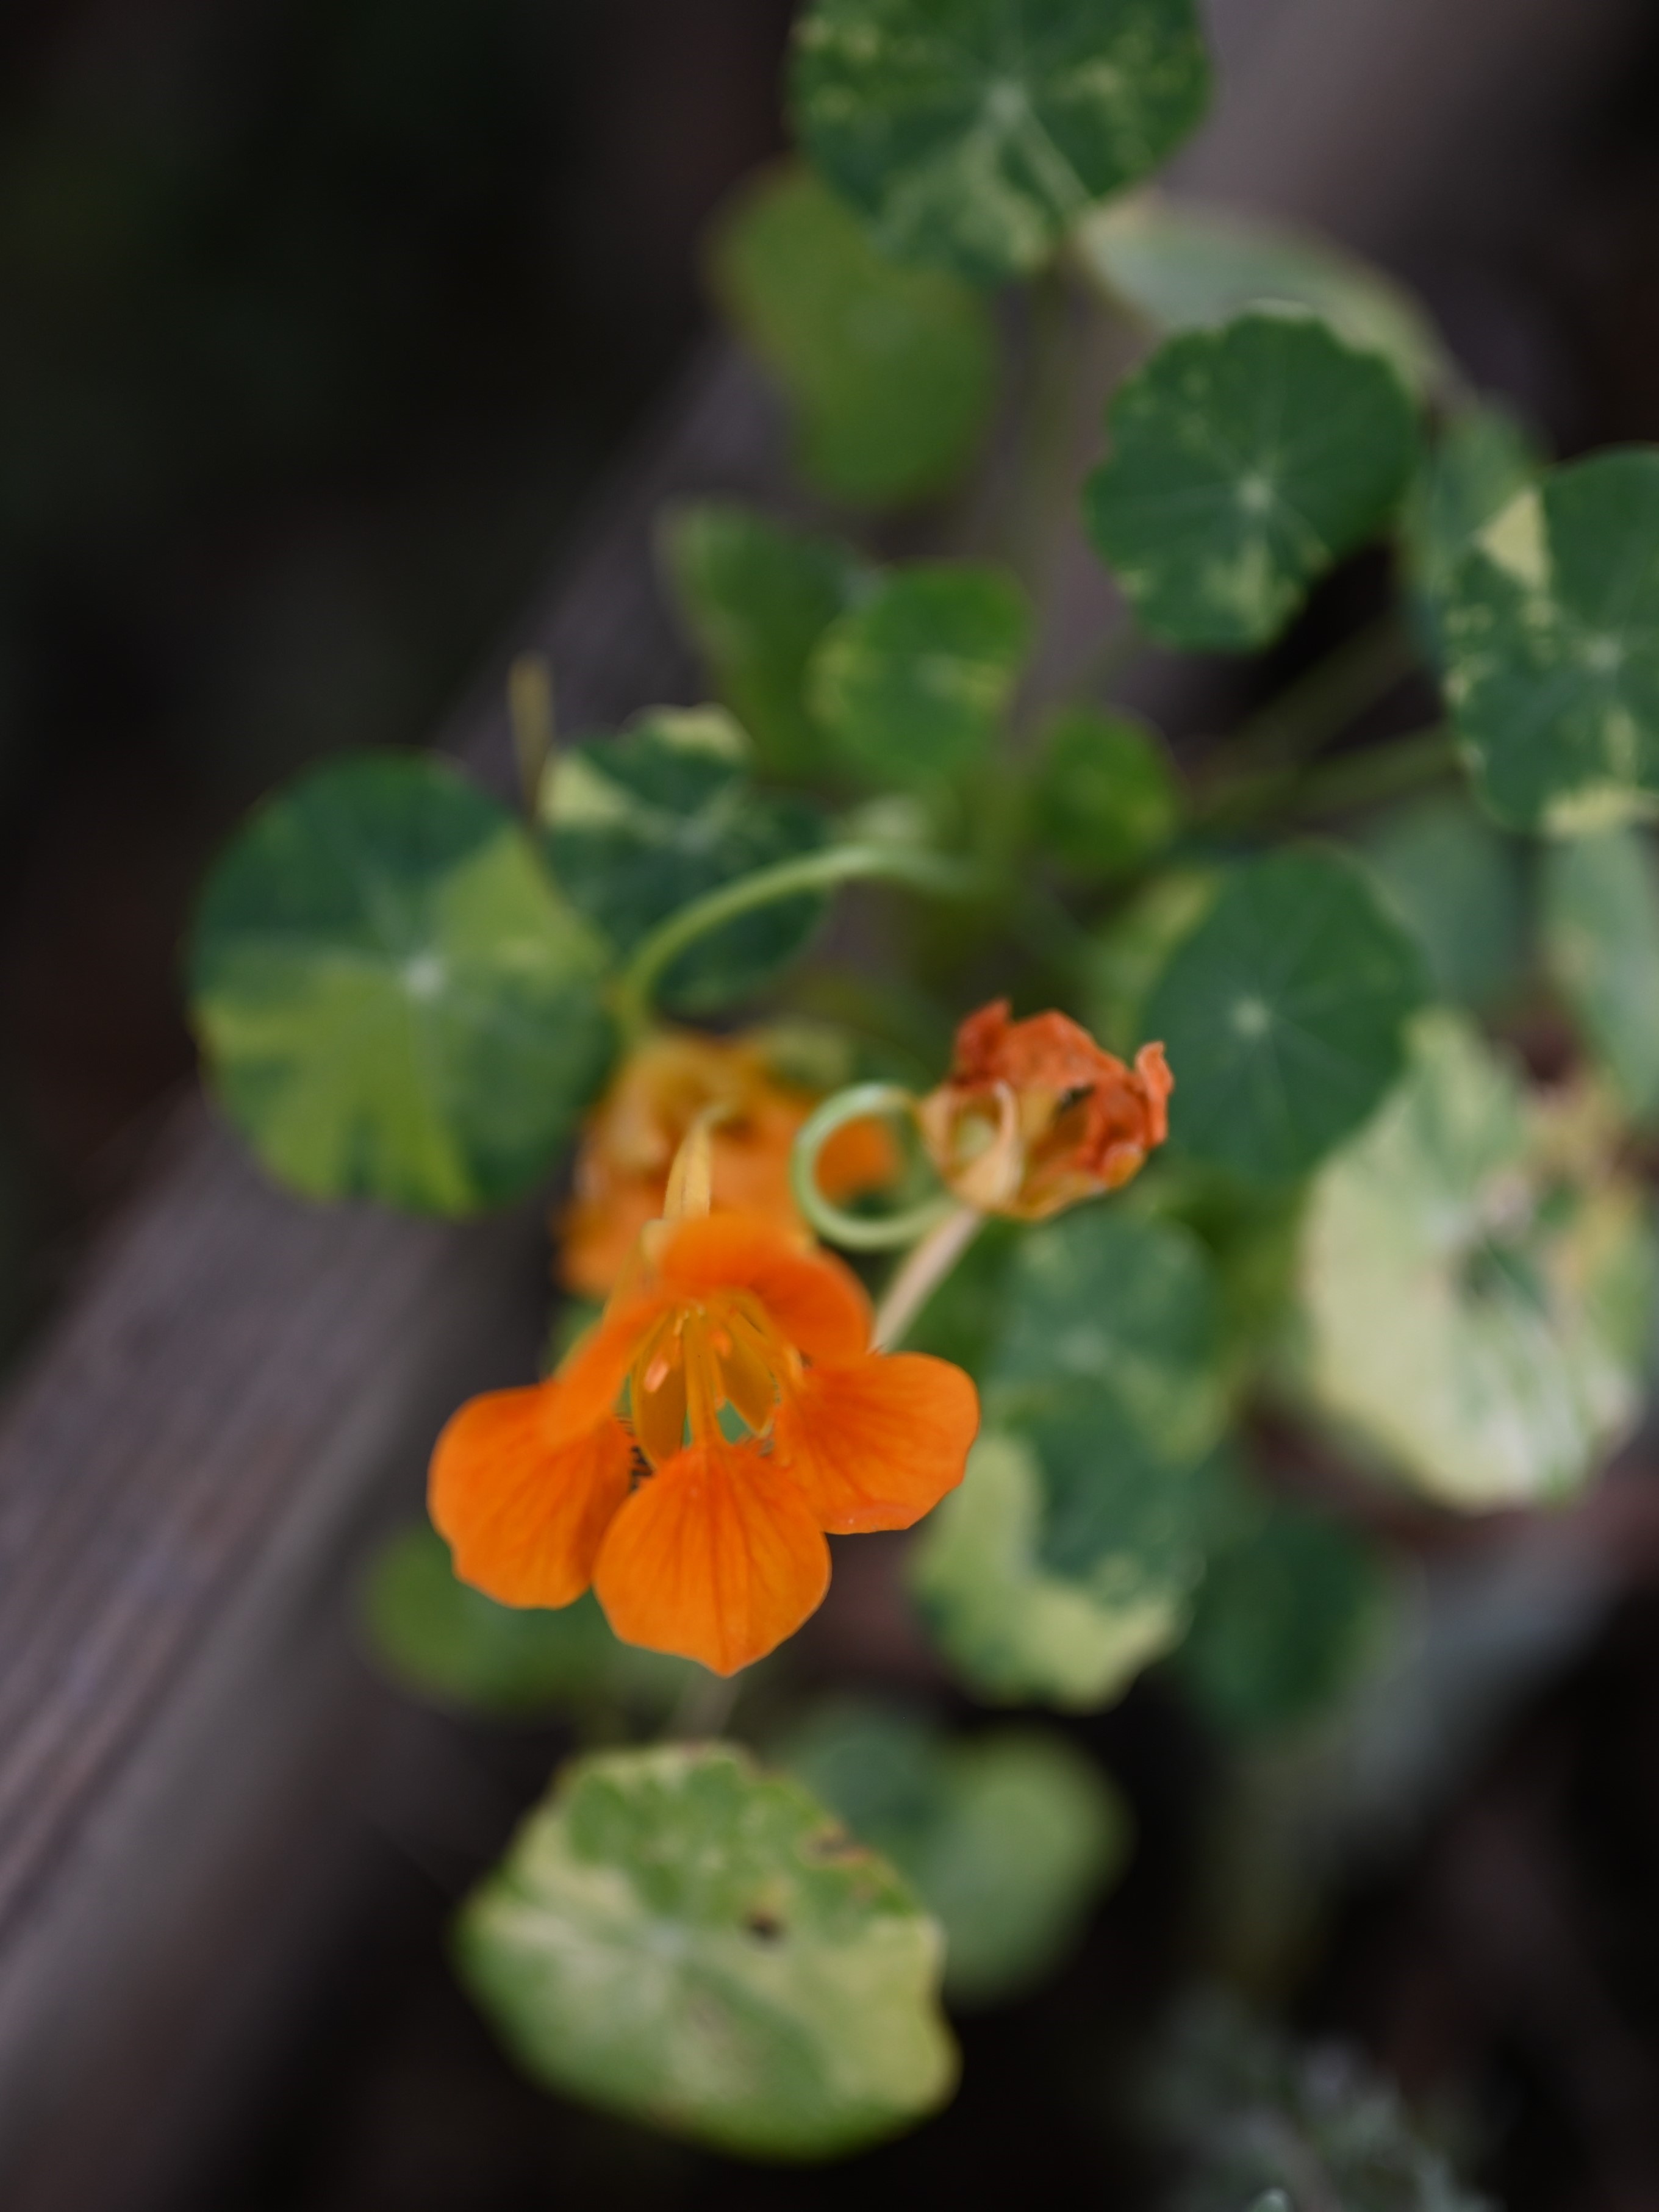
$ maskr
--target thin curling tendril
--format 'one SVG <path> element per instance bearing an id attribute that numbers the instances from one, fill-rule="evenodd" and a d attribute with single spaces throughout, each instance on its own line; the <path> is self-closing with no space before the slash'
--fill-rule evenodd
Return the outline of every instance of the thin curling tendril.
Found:
<path id="1" fill-rule="evenodd" d="M 957 1201 L 945 1192 L 901 1212 L 876 1217 L 851 1214 L 823 1196 L 817 1177 L 817 1160 L 830 1139 L 849 1122 L 881 1115 L 914 1119 L 917 1101 L 901 1085 L 885 1082 L 868 1082 L 850 1086 L 829 1097 L 804 1123 L 795 1139 L 791 1163 L 792 1186 L 801 1215 L 823 1240 L 848 1250 L 881 1251 L 916 1243 L 957 1209 Z"/>

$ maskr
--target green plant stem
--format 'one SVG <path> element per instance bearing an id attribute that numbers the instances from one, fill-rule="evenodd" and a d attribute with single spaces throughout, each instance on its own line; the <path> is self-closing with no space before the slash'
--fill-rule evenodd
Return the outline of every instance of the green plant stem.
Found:
<path id="1" fill-rule="evenodd" d="M 697 940 L 742 915 L 804 893 L 828 890 L 854 880 L 888 881 L 945 898 L 971 899 L 986 895 L 991 887 L 982 870 L 928 851 L 873 845 L 840 846 L 780 863 L 724 885 L 684 907 L 648 933 L 635 951 L 617 982 L 613 1007 L 626 1033 L 636 1033 L 649 1023 L 653 994 L 667 969 Z"/>
<path id="2" fill-rule="evenodd" d="M 987 1218 L 972 1206 L 956 1206 L 914 1248 L 896 1268 L 882 1297 L 875 1319 L 873 1340 L 878 1349 L 890 1352 L 900 1343 L 939 1285 L 957 1265 Z"/>
<path id="3" fill-rule="evenodd" d="M 917 1103 L 914 1094 L 898 1084 L 870 1082 L 849 1086 L 824 1099 L 797 1133 L 791 1155 L 791 1180 L 796 1202 L 804 1218 L 820 1237 L 847 1249 L 876 1251 L 914 1244 L 931 1230 L 954 1202 L 943 1193 L 904 1212 L 884 1217 L 851 1215 L 824 1197 L 817 1176 L 818 1158 L 831 1137 L 852 1121 L 885 1115 L 914 1119 Z"/>
<path id="4" fill-rule="evenodd" d="M 1302 760 L 1341 734 L 1364 709 L 1374 705 L 1420 665 L 1420 655 L 1396 611 L 1390 611 L 1347 640 L 1243 724 L 1221 750 L 1226 772 L 1282 769 Z"/>
<path id="5" fill-rule="evenodd" d="M 700 1669 L 689 1681 L 661 1731 L 661 1740 L 672 1741 L 699 1741 L 719 1738 L 728 1724 L 743 1686 L 741 1674 L 723 1677 Z"/>
<path id="6" fill-rule="evenodd" d="M 1455 735 L 1447 725 L 1436 725 L 1311 768 L 1286 767 L 1218 779 L 1197 798 L 1191 817 L 1194 827 L 1214 833 L 1254 829 L 1271 821 L 1304 821 L 1350 811 L 1410 793 L 1455 772 L 1459 761 Z"/>

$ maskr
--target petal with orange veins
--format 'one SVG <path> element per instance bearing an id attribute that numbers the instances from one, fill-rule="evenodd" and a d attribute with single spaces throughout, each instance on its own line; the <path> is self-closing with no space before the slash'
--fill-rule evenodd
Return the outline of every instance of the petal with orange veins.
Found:
<path id="1" fill-rule="evenodd" d="M 829 1547 L 797 1485 L 755 1448 L 706 1443 L 692 1445 L 638 1487 L 614 1521 L 600 1550 L 594 1578 L 596 1592 L 616 1634 L 626 1642 L 698 1661 L 720 1674 L 728 1674 L 764 1656 L 799 1628 L 821 1601 L 830 1580 Z"/>
<path id="2" fill-rule="evenodd" d="M 557 1404 L 560 1385 L 545 1384 L 485 1395 L 468 1401 L 449 1419 L 434 1448 L 428 1478 L 428 1509 L 434 1526 L 450 1545 L 456 1577 L 503 1604 L 556 1608 L 573 1602 L 589 1586 L 604 1535 L 628 1497 L 633 1455 L 627 1432 L 611 1419 L 561 1442 Z"/>
<path id="3" fill-rule="evenodd" d="M 781 1403 L 776 1419 L 776 1454 L 797 1480 L 819 1525 L 832 1534 L 909 1528 L 959 1483 L 979 1423 L 978 1392 L 965 1372 L 945 1361 L 923 1354 L 872 1355 L 842 1366 L 814 1365 Z"/>
<path id="4" fill-rule="evenodd" d="M 574 1435 L 614 1413 L 623 1384 L 646 1334 L 664 1311 L 664 1300 L 653 1293 L 615 1297 L 598 1321 L 580 1339 L 558 1369 L 556 1402 L 550 1410 L 556 1419 L 557 1432 Z"/>
<path id="5" fill-rule="evenodd" d="M 871 1333 L 871 1306 L 863 1288 L 844 1264 L 824 1255 L 804 1250 L 788 1233 L 759 1216 L 714 1213 L 678 1223 L 658 1254 L 659 1280 L 665 1296 L 696 1300 L 720 1289 L 750 1291 L 757 1298 L 782 1336 L 811 1358 L 854 1359 L 866 1350 Z"/>

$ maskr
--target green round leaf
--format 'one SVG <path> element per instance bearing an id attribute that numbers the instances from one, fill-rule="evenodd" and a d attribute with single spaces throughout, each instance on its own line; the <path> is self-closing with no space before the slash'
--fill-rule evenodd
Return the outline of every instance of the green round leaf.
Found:
<path id="1" fill-rule="evenodd" d="M 1077 244 L 1082 264 L 1103 281 L 1109 292 L 1162 332 L 1210 328 L 1256 306 L 1301 308 L 1318 316 L 1349 344 L 1388 358 L 1410 388 L 1427 398 L 1451 385 L 1455 373 L 1439 336 L 1421 302 L 1385 272 L 1315 233 L 1304 233 L 1227 206 L 1165 198 L 1152 189 L 1093 210 L 1079 228 Z"/>
<path id="2" fill-rule="evenodd" d="M 1033 789 L 1034 829 L 1041 842 L 1064 866 L 1081 876 L 1105 879 L 1139 869 L 1169 845 L 1179 827 L 1182 811 L 1180 786 L 1162 742 L 1150 726 L 1128 714 L 1076 708 L 1063 710 L 1050 721 Z"/>
<path id="3" fill-rule="evenodd" d="M 1298 609 L 1310 586 L 1337 561 L 1386 525 L 1407 483 L 1416 454 L 1416 409 L 1396 371 L 1377 355 L 1352 349 L 1313 316 L 1258 311 L 1220 328 L 1173 338 L 1118 390 L 1109 410 L 1113 453 L 1085 485 L 1085 520 L 1093 544 L 1114 570 L 1147 631 L 1185 649 L 1243 651 L 1271 643 Z"/>
<path id="4" fill-rule="evenodd" d="M 983 300 L 958 280 L 937 270 L 898 267 L 875 251 L 866 231 L 845 204 L 807 172 L 781 168 L 746 189 L 714 240 L 711 267 L 722 306 L 732 321 L 782 387 L 794 411 L 798 464 L 809 483 L 831 499 L 877 508 L 907 503 L 949 487 L 970 465 L 985 434 L 996 395 L 999 364 L 994 328 Z"/>
<path id="5" fill-rule="evenodd" d="M 193 1018 L 216 1092 L 268 1170 L 313 1198 L 367 1197 L 421 1210 L 456 1215 L 514 1198 L 541 1177 L 607 1070 L 612 1036 L 599 996 L 604 957 L 586 929 L 557 899 L 526 835 L 503 807 L 437 760 L 390 754 L 343 760 L 314 770 L 255 813 L 210 873 L 197 917 L 191 964 Z"/>
<path id="6" fill-rule="evenodd" d="M 1480 795 L 1502 823 L 1571 835 L 1659 812 L 1659 450 L 1612 451 L 1547 473 L 1539 487 L 1522 492 L 1490 522 L 1451 575 L 1438 608 L 1449 701 L 1474 761 Z"/>
<path id="7" fill-rule="evenodd" d="M 1436 1012 L 1418 1024 L 1408 1076 L 1382 1113 L 1324 1170 L 1314 1188 L 1303 1248 L 1304 1387 L 1311 1401 L 1413 1485 L 1446 1503 L 1474 1511 L 1558 1498 L 1576 1490 L 1638 1414 L 1653 1294 L 1654 1249 L 1640 1194 L 1608 1176 L 1605 1161 L 1556 1120 L 1563 1109 L 1529 1104 L 1512 1073 L 1455 1016 Z"/>
<path id="8" fill-rule="evenodd" d="M 663 2130 L 751 2156 L 818 2158 L 853 2150 L 915 2123 L 947 2100 L 956 2079 L 957 2057 L 936 2003 L 943 1947 L 939 1929 L 884 1862 L 852 1842 L 797 1782 L 760 1774 L 740 1752 L 711 1744 L 586 1757 L 564 1770 L 550 1798 L 522 1826 L 501 1865 L 467 1901 L 456 1933 L 462 1978 L 526 2070 L 550 2086 Z"/>
<path id="9" fill-rule="evenodd" d="M 1090 1711 L 1115 1702 L 1145 1667 L 1177 1644 L 1186 1627 L 1200 1563 L 1197 1555 L 1142 1559 L 1130 1548 L 1108 1550 L 1097 1557 L 1093 1572 L 1082 1577 L 1051 1571 L 1042 1556 L 1048 1511 L 1045 1467 L 1034 1445 L 1016 1434 L 988 1432 L 974 1447 L 964 1482 L 931 1515 L 910 1559 L 911 1589 L 942 1650 L 977 1694 L 994 1702 L 1042 1701 L 1063 1710 Z M 1141 1493 L 1141 1526 L 1158 1534 L 1179 1512 L 1171 1469 L 1161 1469 L 1163 1497 Z"/>
<path id="10" fill-rule="evenodd" d="M 388 1541 L 374 1563 L 364 1592 L 365 1620 L 375 1655 L 394 1679 L 441 1705 L 501 1716 L 538 1716 L 566 1710 L 618 1705 L 655 1715 L 669 1711 L 702 1671 L 692 1664 L 620 1644 L 591 1595 L 564 1608 L 553 1611 L 503 1606 L 455 1579 L 447 1545 L 428 1526 L 415 1525 Z"/>
<path id="11" fill-rule="evenodd" d="M 679 908 L 728 882 L 822 847 L 827 834 L 823 811 L 809 800 L 758 793 L 749 781 L 751 751 L 746 735 L 719 708 L 684 711 L 659 708 L 641 718 L 617 738 L 588 743 L 559 757 L 543 797 L 548 847 L 556 879 L 572 902 L 625 953 Z M 805 893 L 729 922 L 689 949 L 669 969 L 661 990 L 664 1003 L 684 1012 L 712 1011 L 752 994 L 803 951 L 823 919 L 827 902 L 820 893 Z"/>
<path id="12" fill-rule="evenodd" d="M 1480 1010 L 1498 1005 L 1522 984 L 1528 953 L 1528 887 L 1520 848 L 1496 829 L 1465 793 L 1457 791 L 1406 802 L 1373 823 L 1359 841 L 1368 865 L 1424 955 L 1437 995 Z"/>
<path id="13" fill-rule="evenodd" d="M 1148 1035 L 1144 1016 L 1151 994 L 1176 948 L 1192 933 L 1219 894 L 1224 878 L 1220 869 L 1209 866 L 1176 867 L 1160 871 L 1096 933 L 1087 952 L 1084 981 L 1085 1026 L 1109 1049 L 1128 1057 Z"/>
<path id="14" fill-rule="evenodd" d="M 1404 514 L 1404 545 L 1413 584 L 1426 598 L 1431 629 L 1436 603 L 1443 596 L 1456 569 L 1487 526 L 1538 478 L 1544 465 L 1534 442 L 1518 422 L 1503 408 L 1483 404 L 1464 410 L 1452 418 L 1421 464 Z"/>
<path id="15" fill-rule="evenodd" d="M 988 746 L 1013 694 L 1031 640 L 1030 605 L 1016 583 L 1001 572 L 966 563 L 917 563 L 892 573 L 862 605 L 841 617 L 824 635 L 813 657 L 809 677 L 810 704 L 841 763 L 872 782 L 920 783 L 947 776 L 972 764 Z"/>
<path id="16" fill-rule="evenodd" d="M 1310 848 L 1273 854 L 1238 868 L 1194 933 L 1176 950 L 1146 1012 L 1147 1034 L 1162 1039 L 1176 1079 L 1170 1121 L 1172 1139 L 1189 1155 L 1258 1180 L 1287 1179 L 1305 1172 L 1375 1111 L 1400 1073 L 1405 1054 L 1404 1023 L 1425 994 L 1421 956 L 1359 869 L 1335 853 Z"/>
<path id="17" fill-rule="evenodd" d="M 1545 848 L 1542 872 L 1543 933 L 1547 963 L 1573 1010 L 1596 1057 L 1609 1072 L 1626 1106 L 1638 1119 L 1650 1122 L 1659 1109 L 1659 864 L 1645 836 L 1629 829 L 1553 842 Z"/>
<path id="18" fill-rule="evenodd" d="M 779 1747 L 781 1761 L 860 1838 L 892 1861 L 939 1920 L 946 1937 L 945 1995 L 957 2006 L 991 2005 L 1026 1992 L 1057 1967 L 1078 1941 L 1089 1912 L 1127 1858 L 1127 1812 L 1097 1765 L 1063 1736 L 1044 1729 L 1003 1727 L 956 1739 L 912 1713 L 872 1703 L 842 1698 L 822 1705 Z"/>
<path id="19" fill-rule="evenodd" d="M 1211 90 L 1208 59 L 1193 0 L 815 0 L 798 27 L 792 89 L 796 133 L 817 167 L 870 221 L 878 246 L 896 258 L 937 263 L 990 284 L 1031 270 L 1047 259 L 1089 204 L 1140 177 L 1170 155 L 1201 118 Z"/>
<path id="20" fill-rule="evenodd" d="M 805 674 L 811 652 L 828 625 L 849 605 L 870 572 L 848 547 L 793 530 L 734 502 L 708 501 L 671 509 L 660 535 L 665 563 L 685 623 L 737 720 L 754 738 L 760 765 L 780 776 L 810 777 L 823 771 L 824 746 L 805 704 Z"/>

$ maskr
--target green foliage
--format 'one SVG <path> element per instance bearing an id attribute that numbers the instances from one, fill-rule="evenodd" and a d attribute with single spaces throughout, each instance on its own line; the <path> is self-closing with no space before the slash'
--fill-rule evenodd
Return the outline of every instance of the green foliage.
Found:
<path id="1" fill-rule="evenodd" d="M 1546 848 L 1542 866 L 1542 933 L 1548 968 L 1572 1008 L 1596 1059 L 1609 1071 L 1626 1106 L 1639 1120 L 1650 1123 L 1659 1110 L 1659 869 L 1648 839 L 1632 829 L 1615 829 L 1555 842 Z"/>
<path id="2" fill-rule="evenodd" d="M 386 1543 L 374 1564 L 363 1595 L 365 1624 L 376 1656 L 395 1680 L 441 1705 L 508 1717 L 618 1706 L 652 1714 L 666 1714 L 702 1671 L 691 1663 L 619 1644 L 591 1595 L 561 1610 L 517 1608 L 500 1604 L 455 1579 L 445 1542 L 428 1525 L 416 1524 Z"/>
<path id="3" fill-rule="evenodd" d="M 1131 183 L 1170 155 L 1200 118 L 1209 98 L 1210 68 L 1193 0 L 815 0 L 799 24 L 792 88 L 796 131 L 817 168 L 870 222 L 877 245 L 896 258 L 939 264 L 992 284 L 1039 267 L 1090 204 Z"/>
<path id="4" fill-rule="evenodd" d="M 1452 573 L 1437 605 L 1449 701 L 1473 759 L 1479 792 L 1501 823 L 1559 835 L 1583 832 L 1659 811 L 1659 629 L 1650 612 L 1659 596 L 1659 453 L 1646 448 L 1610 452 L 1546 473 L 1538 487 L 1522 491 L 1486 526 Z"/>
<path id="5" fill-rule="evenodd" d="M 799 465 L 806 481 L 830 498 L 875 509 L 904 504 L 948 487 L 970 462 L 984 435 L 997 390 L 998 359 L 994 329 L 983 300 L 954 276 L 938 270 L 899 267 L 878 252 L 848 208 L 808 172 L 775 169 L 743 194 L 715 238 L 711 259 L 723 309 L 782 386 L 793 410 Z"/>
<path id="6" fill-rule="evenodd" d="M 876 784 L 927 783 L 969 768 L 986 751 L 1013 694 L 1030 641 L 1031 611 L 1018 584 L 1000 570 L 963 562 L 927 562 L 896 570 L 827 631 L 813 656 L 808 684 L 811 707 L 840 763 Z"/>
<path id="7" fill-rule="evenodd" d="M 526 836 L 500 805 L 437 760 L 391 754 L 349 758 L 314 770 L 255 813 L 218 860 L 202 894 L 190 959 L 192 1017 L 216 1094 L 265 1167 L 280 1180 L 313 1198 L 366 1197 L 423 1211 L 459 1215 L 516 1197 L 543 1175 L 606 1072 L 612 1040 L 599 995 L 604 956 L 585 926 L 558 900 Z"/>
<path id="8" fill-rule="evenodd" d="M 1133 1559 L 1107 1559 L 1099 1575 L 1083 1579 L 1048 1571 L 1042 1558 L 1046 1504 L 1045 1470 L 1032 1447 L 1017 1436 L 988 1431 L 973 1449 L 964 1482 L 931 1516 L 911 1559 L 912 1590 L 945 1655 L 981 1696 L 997 1702 L 1022 1703 L 1035 1699 L 1063 1710 L 1088 1711 L 1112 1703 L 1146 1665 L 1175 1645 L 1185 1629 L 1197 1561 L 1182 1577 L 1143 1575 Z"/>
<path id="9" fill-rule="evenodd" d="M 823 631 L 853 601 L 871 573 L 850 548 L 796 531 L 733 501 L 705 501 L 671 509 L 659 536 L 665 564 L 685 624 L 708 664 L 723 700 L 754 740 L 761 768 L 777 775 L 799 778 L 821 773 L 823 746 L 805 705 L 805 676 L 811 655 Z"/>
<path id="10" fill-rule="evenodd" d="M 1403 538 L 1412 581 L 1426 598 L 1431 617 L 1457 568 L 1487 526 L 1538 478 L 1544 463 L 1534 441 L 1515 417 L 1501 407 L 1486 404 L 1465 409 L 1453 416 L 1422 462 L 1405 510 Z"/>
<path id="11" fill-rule="evenodd" d="M 738 878 L 822 848 L 827 834 L 822 811 L 804 798 L 762 794 L 750 782 L 751 748 L 744 733 L 719 708 L 684 711 L 658 708 L 637 720 L 618 738 L 585 744 L 559 757 L 544 790 L 541 806 L 551 866 L 565 895 L 625 954 L 683 905 Z M 750 995 L 802 951 L 823 916 L 823 895 L 809 891 L 732 921 L 690 947 L 669 969 L 660 993 L 665 1002 L 682 1012 L 709 1012 Z"/>
<path id="12" fill-rule="evenodd" d="M 1188 866 L 1171 868 L 1157 875 L 1095 933 L 1085 959 L 1083 982 L 1086 1027 L 1109 1048 L 1127 1057 L 1149 1035 L 1145 1014 L 1153 990 L 1178 945 L 1194 933 L 1219 894 L 1225 878 L 1217 867 Z"/>
<path id="13" fill-rule="evenodd" d="M 1249 1736 L 1282 1733 L 1320 1717 L 1349 1688 L 1376 1645 L 1386 1596 L 1385 1581 L 1374 1552 L 1340 1523 L 1290 1500 L 1274 1498 L 1224 1465 L 1215 1477 L 1224 1493 L 1212 1521 L 1209 1561 L 1188 1634 L 1175 1656 L 1174 1666 L 1202 1709 L 1227 1732 Z"/>
<path id="14" fill-rule="evenodd" d="M 1421 303 L 1381 270 L 1313 233 L 1304 233 L 1223 205 L 1166 198 L 1150 190 L 1091 211 L 1076 234 L 1079 259 L 1115 297 L 1163 333 L 1208 328 L 1259 306 L 1299 308 L 1317 315 L 1352 347 L 1388 358 L 1410 388 L 1428 398 L 1448 385 L 1455 375 L 1443 344 Z"/>
<path id="15" fill-rule="evenodd" d="M 936 2004 L 942 1946 L 939 1930 L 884 1862 L 851 1842 L 799 1783 L 761 1774 L 732 1747 L 714 1744 L 605 1754 L 574 1761 L 463 1910 L 455 1940 L 464 1979 L 522 2066 L 548 2085 L 672 2132 L 751 2156 L 811 2159 L 850 2151 L 916 2122 L 949 2097 L 957 2057 Z"/>
<path id="16" fill-rule="evenodd" d="M 1174 2212 L 1264 2212 L 1267 2208 L 1340 2207 L 1342 2212 L 1490 2212 L 1481 2201 L 1460 2187 L 1443 2158 L 1421 2138 L 1395 2090 L 1352 2052 L 1334 2045 L 1297 2047 L 1249 2015 L 1236 2000 L 1218 1994 L 1188 2002 L 1173 2020 L 1151 2073 L 1145 2105 L 1151 2131 L 1176 2161 L 1181 2179 L 1169 2200 Z"/>
<path id="17" fill-rule="evenodd" d="M 1118 1875 L 1128 1853 L 1127 1811 L 1094 1763 L 1060 1735 L 1041 1729 L 1004 1727 L 954 1739 L 913 1712 L 843 1698 L 821 1705 L 780 1746 L 780 1759 L 863 1841 L 882 1852 L 908 1878 L 946 1932 L 945 1996 L 958 2006 L 991 2005 L 1026 1992 L 1064 1961 L 1097 1899 Z"/>
<path id="18" fill-rule="evenodd" d="M 1385 1097 L 1403 1066 L 1405 1022 L 1424 996 L 1421 957 L 1359 869 L 1334 851 L 1309 847 L 1271 854 L 1238 867 L 1193 934 L 1179 946 L 1156 990 L 1146 1018 L 1147 1034 L 1163 1039 L 1176 1079 L 1170 1121 L 1172 1140 L 1190 1156 L 1264 1182 L 1302 1175 L 1364 1121 Z"/>
<path id="19" fill-rule="evenodd" d="M 1179 783 L 1160 738 L 1150 726 L 1128 714 L 1078 707 L 1062 710 L 1049 721 L 1032 789 L 1033 828 L 1042 845 L 1067 869 L 1082 878 L 1100 879 L 1131 873 L 1152 860 L 1171 842 L 1181 823 L 1182 799 Z"/>
<path id="20" fill-rule="evenodd" d="M 1373 821 L 1360 840 L 1367 862 L 1425 957 L 1437 995 L 1477 1010 L 1496 1008 L 1516 992 L 1524 975 L 1528 939 L 1527 883 L 1520 849 L 1460 792 L 1448 792 L 1405 802 Z"/>
<path id="21" fill-rule="evenodd" d="M 1242 651 L 1271 643 L 1298 609 L 1309 586 L 1338 559 L 1386 526 L 1405 489 L 1416 456 L 1416 409 L 1396 371 L 1378 355 L 1354 349 L 1313 316 L 1279 311 L 1249 313 L 1221 328 L 1174 337 L 1119 388 L 1108 410 L 1113 453 L 1085 485 L 1085 521 L 1094 544 L 1115 573 L 1145 629 L 1164 642 L 1194 650 Z"/>
<path id="22" fill-rule="evenodd" d="M 1306 1343 L 1302 1383 L 1313 1405 L 1369 1447 L 1405 1480 L 1448 1504 L 1474 1511 L 1558 1498 L 1576 1491 L 1638 1415 L 1653 1298 L 1654 1255 L 1644 1200 L 1608 1173 L 1609 1133 L 1597 1124 L 1592 1102 L 1530 1103 L 1513 1072 L 1454 1015 L 1435 1012 L 1418 1023 L 1407 1076 L 1382 1115 L 1322 1172 L 1313 1190 L 1302 1261 Z"/>

